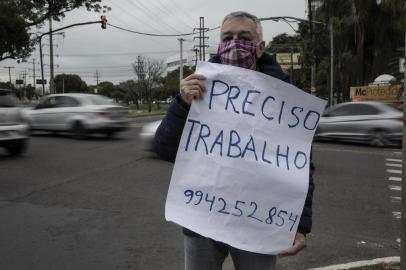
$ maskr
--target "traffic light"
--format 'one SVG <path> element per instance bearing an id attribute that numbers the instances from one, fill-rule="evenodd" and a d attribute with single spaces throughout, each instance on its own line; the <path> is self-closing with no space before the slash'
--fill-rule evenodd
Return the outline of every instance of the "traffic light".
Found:
<path id="1" fill-rule="evenodd" d="M 101 22 L 101 27 L 102 29 L 106 29 L 107 25 L 107 19 L 105 15 L 101 15 L 103 16 L 100 16 Z"/>

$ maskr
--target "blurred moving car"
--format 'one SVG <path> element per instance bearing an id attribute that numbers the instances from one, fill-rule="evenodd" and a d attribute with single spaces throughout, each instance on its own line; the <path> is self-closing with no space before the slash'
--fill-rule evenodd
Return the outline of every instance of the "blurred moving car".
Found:
<path id="1" fill-rule="evenodd" d="M 331 108 L 326 110 L 321 119 L 315 135 L 315 140 L 326 139 L 354 142 L 361 142 L 368 143 L 375 146 L 401 145 L 402 141 L 403 123 L 403 114 L 398 105 L 393 103 L 369 102 L 349 102 L 339 104 Z"/>
<path id="2" fill-rule="evenodd" d="M 29 128 L 26 120 L 24 116 L 23 112 L 17 105 L 16 99 L 10 90 L 0 89 L 0 147 L 6 148 L 9 153 L 13 155 L 18 155 L 22 153 L 26 150 L 28 140 Z"/>
<path id="3" fill-rule="evenodd" d="M 27 110 L 31 131 L 39 130 L 56 132 L 65 131 L 72 133 L 73 137 L 80 139 L 86 138 L 89 133 L 101 133 L 111 137 L 117 132 L 127 129 L 129 124 L 128 112 L 127 108 L 114 103 L 112 100 L 100 95 L 75 93 L 67 94 L 56 94 L 45 96 L 34 108 Z"/>
<path id="4" fill-rule="evenodd" d="M 140 137 L 142 141 L 142 145 L 144 149 L 152 150 L 153 146 L 153 142 L 156 131 L 158 128 L 162 120 L 158 120 L 158 121 L 151 122 L 145 125 L 141 128 Z"/>

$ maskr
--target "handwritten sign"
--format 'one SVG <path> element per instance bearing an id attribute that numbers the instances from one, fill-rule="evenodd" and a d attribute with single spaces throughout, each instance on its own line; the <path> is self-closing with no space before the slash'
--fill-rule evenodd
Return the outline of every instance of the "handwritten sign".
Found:
<path id="1" fill-rule="evenodd" d="M 207 90 L 203 99 L 194 101 L 191 107 L 181 139 L 167 197 L 165 214 L 167 219 L 204 236 L 223 242 L 240 249 L 265 254 L 276 254 L 292 245 L 302 211 L 308 188 L 309 169 L 311 142 L 325 104 L 325 102 L 273 77 L 258 72 L 231 66 L 200 62 L 195 73 L 206 76 L 205 84 Z"/>

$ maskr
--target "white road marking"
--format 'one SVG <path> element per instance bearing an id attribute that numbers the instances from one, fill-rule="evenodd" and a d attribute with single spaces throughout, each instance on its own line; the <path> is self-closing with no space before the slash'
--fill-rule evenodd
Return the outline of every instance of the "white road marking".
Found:
<path id="1" fill-rule="evenodd" d="M 397 174 L 401 174 L 402 172 L 402 170 L 387 169 L 386 171 L 389 173 Z"/>
<path id="2" fill-rule="evenodd" d="M 384 264 L 391 264 L 400 263 L 400 257 L 398 256 L 394 256 L 396 257 L 392 257 L 380 258 L 371 260 L 359 261 L 343 264 L 337 265 L 333 265 L 324 267 L 309 269 L 312 270 L 336 270 L 349 269 L 358 268 L 377 265 Z"/>
<path id="3" fill-rule="evenodd" d="M 398 162 L 402 163 L 402 160 L 400 159 L 386 158 L 386 161 L 391 162 Z"/>
<path id="4" fill-rule="evenodd" d="M 389 177 L 389 181 L 395 181 L 399 182 L 403 179 L 400 177 Z"/>
<path id="5" fill-rule="evenodd" d="M 393 203 L 397 203 L 401 202 L 401 197 L 393 196 L 391 196 L 391 202 Z"/>
<path id="6" fill-rule="evenodd" d="M 396 167 L 401 168 L 402 166 L 402 164 L 392 163 L 386 163 L 385 165 L 389 167 Z"/>
<path id="7" fill-rule="evenodd" d="M 395 211 L 393 211 L 392 214 L 393 214 L 393 218 L 397 219 L 401 219 L 401 212 Z"/>
<path id="8" fill-rule="evenodd" d="M 401 191 L 401 189 L 402 191 L 401 186 L 399 186 L 389 185 L 389 189 L 393 191 Z"/>

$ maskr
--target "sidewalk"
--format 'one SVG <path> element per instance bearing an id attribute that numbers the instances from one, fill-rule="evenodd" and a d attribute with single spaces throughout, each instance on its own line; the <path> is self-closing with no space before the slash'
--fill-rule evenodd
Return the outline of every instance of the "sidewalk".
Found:
<path id="1" fill-rule="evenodd" d="M 379 258 L 377 259 L 360 261 L 343 264 L 329 266 L 309 269 L 310 270 L 345 270 L 349 269 L 356 270 L 398 270 L 401 268 L 399 267 L 400 261 L 400 257 L 397 256 L 393 257 Z M 233 264 L 230 258 L 228 256 L 223 265 L 223 270 L 234 270 Z"/>

